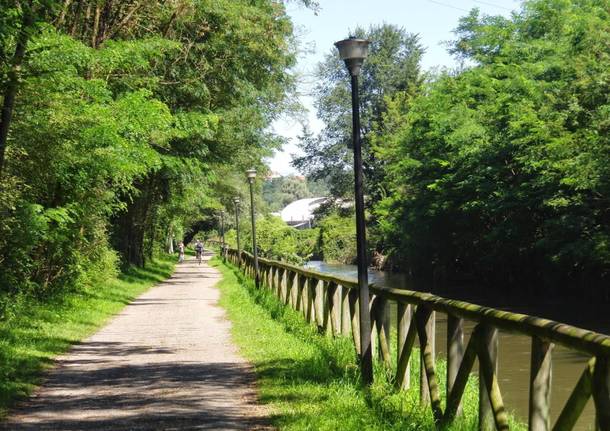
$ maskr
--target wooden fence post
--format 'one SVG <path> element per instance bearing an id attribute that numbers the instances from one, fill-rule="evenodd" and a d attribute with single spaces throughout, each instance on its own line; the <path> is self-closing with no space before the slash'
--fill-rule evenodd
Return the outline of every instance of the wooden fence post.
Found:
<path id="1" fill-rule="evenodd" d="M 332 332 L 333 336 L 338 336 L 341 332 L 341 301 L 339 285 L 335 283 L 330 283 L 328 287 L 328 296 L 330 304 L 330 317 Z"/>
<path id="2" fill-rule="evenodd" d="M 318 318 L 319 320 L 318 312 L 318 308 L 317 304 L 319 300 L 319 288 L 318 290 L 319 281 L 313 278 L 310 278 L 309 281 L 310 308 L 311 306 L 310 313 L 310 322 L 318 327 Z"/>
<path id="3" fill-rule="evenodd" d="M 352 335 L 356 351 L 359 357 L 361 354 L 360 334 L 359 317 L 359 293 L 357 289 L 350 289 L 348 294 L 349 298 L 350 313 L 351 319 Z"/>
<path id="4" fill-rule="evenodd" d="M 295 274 L 296 291 L 295 298 L 295 310 L 302 314 L 303 314 L 303 291 L 304 283 L 302 282 L 304 278 L 302 274 Z"/>
<path id="5" fill-rule="evenodd" d="M 318 327 L 323 330 L 325 327 L 325 291 L 324 281 L 320 282 L 317 279 L 315 289 L 315 302 L 314 307 L 315 311 L 316 323 Z"/>
<path id="6" fill-rule="evenodd" d="M 411 305 L 399 302 L 397 305 L 397 326 L 397 364 L 396 385 L 397 389 L 404 390 L 408 389 L 410 385 L 410 356 L 415 339 L 416 332 L 415 328 L 411 327 L 412 309 Z"/>
<path id="7" fill-rule="evenodd" d="M 349 290 L 351 290 L 344 285 L 342 285 L 341 288 L 341 334 L 344 336 L 350 336 L 351 326 L 350 310 L 349 299 Z"/>
<path id="8" fill-rule="evenodd" d="M 464 345 L 463 320 L 448 313 L 447 318 L 447 367 L 446 386 L 447 400 L 453 388 L 464 354 Z M 461 414 L 461 402 L 456 411 L 456 415 Z"/>
<path id="9" fill-rule="evenodd" d="M 592 393 L 592 381 L 596 362 L 596 358 L 591 358 L 588 363 L 580 378 L 563 408 L 553 428 L 554 431 L 567 431 L 572 430 L 585 407 Z"/>
<path id="10" fill-rule="evenodd" d="M 323 281 L 322 283 L 322 299 L 323 297 L 322 306 L 322 313 L 323 317 L 322 322 L 322 329 L 325 334 L 332 334 L 332 319 L 331 312 L 334 292 L 336 285 L 335 283 Z"/>
<path id="11" fill-rule="evenodd" d="M 286 304 L 286 299 L 287 293 L 286 288 L 287 290 L 286 280 L 287 270 L 283 268 L 280 270 L 279 281 L 279 286 L 278 299 L 284 304 Z"/>
<path id="12" fill-rule="evenodd" d="M 276 270 L 275 266 L 270 266 L 269 271 L 268 279 L 269 283 L 269 288 L 270 292 L 274 293 L 275 279 Z"/>
<path id="13" fill-rule="evenodd" d="M 291 293 L 290 297 L 290 301 L 291 305 L 294 310 L 298 311 L 300 292 L 299 293 L 298 274 L 295 272 L 291 271 L 290 291 Z"/>
<path id="14" fill-rule="evenodd" d="M 490 400 L 486 383 L 483 377 L 485 370 L 479 359 L 479 424 L 478 429 L 481 431 L 491 431 L 495 430 L 495 425 L 494 416 Z M 482 350 L 487 351 L 491 363 L 490 365 L 494 374 L 498 373 L 497 372 L 498 333 L 497 329 L 487 325 L 483 325 L 481 332 L 481 337 L 479 341 Z"/>
<path id="15" fill-rule="evenodd" d="M 293 306 L 292 295 L 293 297 L 293 290 L 294 278 L 296 274 L 292 271 L 287 269 L 286 273 L 285 282 L 285 292 L 284 305 L 289 306 Z"/>
<path id="16" fill-rule="evenodd" d="M 531 357 L 529 413 L 529 431 L 550 431 L 550 402 L 552 374 L 552 354 L 553 344 L 534 336 L 532 338 Z"/>
<path id="17" fill-rule="evenodd" d="M 421 336 L 420 337 L 420 404 L 425 405 L 430 403 L 430 392 L 428 388 L 429 384 L 425 368 L 424 348 L 422 347 Z M 435 361 L 435 342 L 436 320 L 436 312 L 432 311 L 427 321 L 425 331 L 427 335 L 431 356 Z"/>
<path id="18" fill-rule="evenodd" d="M 433 312 L 423 304 L 418 307 L 416 314 L 417 333 L 420 341 L 421 363 L 421 372 L 423 376 L 420 380 L 420 402 L 424 405 L 430 403 L 434 417 L 437 424 L 442 420 L 442 414 L 440 392 L 436 375 L 435 366 L 434 331 L 435 327 L 429 323 L 435 317 Z"/>
<path id="19" fill-rule="evenodd" d="M 596 415 L 597 429 L 600 431 L 610 431 L 610 358 L 601 356 L 597 356 L 593 376 L 592 393 L 596 410 Z"/>
<path id="20" fill-rule="evenodd" d="M 375 312 L 376 324 L 378 331 L 379 351 L 380 357 L 385 365 L 389 367 L 391 365 L 389 333 L 389 302 L 381 296 L 378 296 L 376 300 Z"/>
<path id="21" fill-rule="evenodd" d="M 370 295 L 369 312 L 370 319 L 371 325 L 371 332 L 370 336 L 371 344 L 371 354 L 374 361 L 378 359 L 378 341 L 377 328 L 378 328 L 376 316 L 377 310 L 378 296 L 374 294 Z"/>

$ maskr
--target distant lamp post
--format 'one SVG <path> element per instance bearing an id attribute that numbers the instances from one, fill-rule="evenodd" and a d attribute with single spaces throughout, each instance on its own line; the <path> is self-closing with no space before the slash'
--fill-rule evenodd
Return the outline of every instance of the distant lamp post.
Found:
<path id="1" fill-rule="evenodd" d="M 259 273 L 258 260 L 256 238 L 255 215 L 254 199 L 253 186 L 256 176 L 256 170 L 252 169 L 246 171 L 247 178 L 249 183 L 250 193 L 251 214 L 252 234 L 252 246 L 254 263 L 255 277 L 255 284 L 258 289 L 259 285 Z"/>
<path id="2" fill-rule="evenodd" d="M 354 158 L 355 192 L 356 226 L 357 230 L 357 255 L 359 298 L 360 342 L 361 346 L 361 369 L 363 384 L 371 384 L 373 380 L 372 353 L 371 348 L 371 327 L 369 306 L 368 270 L 363 189 L 363 173 L 361 149 L 359 102 L 358 85 L 358 76 L 368 52 L 369 41 L 352 37 L 335 43 L 341 58 L 345 63 L 351 77 L 351 84 L 353 127 L 352 135 Z"/>
<path id="3" fill-rule="evenodd" d="M 223 260 L 225 257 L 225 232 L 224 223 L 225 211 L 221 209 L 220 214 L 220 219 L 221 227 L 220 225 L 221 231 L 221 253 Z"/>
<path id="4" fill-rule="evenodd" d="M 240 198 L 238 197 L 234 197 L 233 202 L 234 202 L 235 212 L 235 216 L 236 236 L 237 246 L 238 262 L 238 266 L 241 266 L 241 251 L 240 240 L 239 217 L 239 210 Z"/>

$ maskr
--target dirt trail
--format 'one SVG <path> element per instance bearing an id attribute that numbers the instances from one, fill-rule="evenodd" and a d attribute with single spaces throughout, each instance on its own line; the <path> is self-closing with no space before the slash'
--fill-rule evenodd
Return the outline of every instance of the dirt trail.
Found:
<path id="1" fill-rule="evenodd" d="M 230 339 L 230 324 L 217 304 L 220 292 L 212 286 L 220 279 L 220 273 L 205 262 L 199 265 L 192 260 L 179 265 L 171 278 L 139 297 L 96 334 L 75 347 L 58 361 L 58 366 L 50 372 L 46 381 L 31 399 L 17 409 L 0 428 L 8 430 L 201 430 L 268 429 L 264 410 L 256 404 L 252 370 L 238 354 Z"/>

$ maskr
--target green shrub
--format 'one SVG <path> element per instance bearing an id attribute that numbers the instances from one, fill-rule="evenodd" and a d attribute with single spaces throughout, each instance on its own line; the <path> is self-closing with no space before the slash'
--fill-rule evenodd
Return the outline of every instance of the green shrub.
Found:
<path id="1" fill-rule="evenodd" d="M 356 230 L 354 217 L 347 217 L 341 216 L 335 213 L 325 217 L 317 224 L 320 230 L 319 243 L 320 252 L 324 260 L 328 262 L 349 264 L 354 262 L 356 255 Z"/>
<path id="2" fill-rule="evenodd" d="M 286 224 L 280 217 L 274 216 L 261 217 L 256 220 L 257 240 L 257 246 L 260 256 L 272 259 L 286 261 L 298 264 L 303 263 L 313 256 L 316 251 L 317 242 L 319 233 L 317 229 L 308 229 L 298 230 Z M 241 246 L 243 249 L 251 252 L 252 244 L 251 228 L 249 222 L 240 226 L 240 235 Z M 236 233 L 233 228 L 226 233 L 225 238 L 226 242 L 232 247 L 236 247 Z"/>

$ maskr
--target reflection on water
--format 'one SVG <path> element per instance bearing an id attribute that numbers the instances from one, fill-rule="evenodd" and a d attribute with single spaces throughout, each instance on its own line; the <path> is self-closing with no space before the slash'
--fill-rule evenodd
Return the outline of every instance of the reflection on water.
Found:
<path id="1" fill-rule="evenodd" d="M 535 315 L 560 321 L 604 333 L 610 333 L 610 319 L 606 309 L 595 308 L 592 304 L 583 311 L 580 307 L 575 311 L 570 301 L 537 301 L 522 297 L 517 301 L 507 302 L 496 295 L 484 295 L 480 291 L 461 287 L 434 293 L 444 296 L 518 312 Z M 500 332 L 499 341 L 499 378 L 505 405 L 526 423 L 529 400 L 530 358 L 531 346 L 531 337 L 510 333 Z M 553 354 L 553 369 L 551 403 L 552 423 L 556 419 L 576 384 L 585 367 L 589 357 L 556 345 Z M 382 286 L 419 290 L 416 283 L 404 274 L 369 270 L 369 282 Z M 355 265 L 330 264 L 318 261 L 311 261 L 306 265 L 311 269 L 353 279 L 357 278 L 357 269 Z M 436 351 L 444 357 L 446 350 L 446 316 L 437 312 L 436 329 Z M 582 431 L 594 429 L 595 414 L 592 400 L 590 400 L 574 430 Z M 464 330 L 466 341 L 474 327 L 474 323 L 466 321 Z M 391 321 L 396 324 L 395 310 Z"/>

